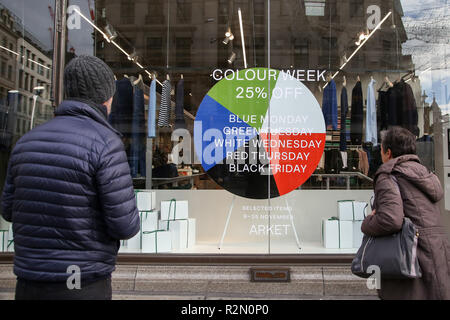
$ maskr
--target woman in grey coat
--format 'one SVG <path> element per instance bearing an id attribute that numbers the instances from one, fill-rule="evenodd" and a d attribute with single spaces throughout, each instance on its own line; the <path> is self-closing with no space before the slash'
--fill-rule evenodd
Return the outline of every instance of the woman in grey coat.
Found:
<path id="1" fill-rule="evenodd" d="M 447 234 L 442 226 L 440 209 L 438 202 L 443 198 L 443 190 L 437 177 L 421 164 L 419 159 L 416 155 L 415 138 L 408 130 L 398 127 L 392 127 L 382 134 L 381 153 L 383 164 L 377 172 L 374 179 L 375 192 L 374 211 L 363 221 L 362 230 L 367 236 L 383 236 L 395 233 L 401 230 L 404 216 L 409 217 L 414 224 L 419 228 L 419 237 L 417 254 L 422 273 L 422 277 L 418 279 L 406 279 L 402 280 L 382 279 L 379 295 L 383 299 L 450 299 L 450 247 Z M 393 177 L 397 177 L 398 185 L 394 182 Z"/>

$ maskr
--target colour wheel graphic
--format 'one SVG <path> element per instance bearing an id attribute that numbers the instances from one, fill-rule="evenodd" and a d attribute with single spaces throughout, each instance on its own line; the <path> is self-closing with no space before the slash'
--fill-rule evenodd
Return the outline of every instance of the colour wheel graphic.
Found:
<path id="1" fill-rule="evenodd" d="M 273 198 L 287 194 L 303 184 L 315 170 L 322 156 L 325 144 L 326 129 L 320 105 L 306 86 L 287 72 L 264 68 L 252 68 L 225 74 L 224 78 L 214 85 L 204 98 L 197 112 L 194 130 L 194 142 L 196 155 L 205 171 L 216 183 L 235 195 L 253 199 L 262 199 Z"/>

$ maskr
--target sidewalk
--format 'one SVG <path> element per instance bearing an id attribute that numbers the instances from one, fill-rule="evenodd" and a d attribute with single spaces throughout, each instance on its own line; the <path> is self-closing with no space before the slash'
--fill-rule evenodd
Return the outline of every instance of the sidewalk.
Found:
<path id="1" fill-rule="evenodd" d="M 249 266 L 226 266 L 160 265 L 118 265 L 113 275 L 113 299 L 122 300 L 230 300 L 236 299 L 247 300 L 270 299 L 305 300 L 337 300 L 348 299 L 355 300 L 368 299 L 372 300 L 377 299 L 376 290 L 367 290 L 366 281 L 351 274 L 349 266 L 291 266 L 291 283 L 260 283 L 250 282 Z M 15 278 L 12 272 L 12 265 L 0 265 L 0 300 L 9 300 L 14 298 Z"/>

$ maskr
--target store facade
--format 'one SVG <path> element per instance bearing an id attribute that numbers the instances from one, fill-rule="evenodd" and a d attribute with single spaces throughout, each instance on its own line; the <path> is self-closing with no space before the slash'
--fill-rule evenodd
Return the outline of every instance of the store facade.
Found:
<path id="1" fill-rule="evenodd" d="M 416 134 L 418 155 L 426 166 L 437 174 L 448 192 L 449 155 L 448 86 L 448 4 L 438 0 L 420 4 L 414 1 L 252 0 L 88 1 L 80 0 L 35 2 L 0 0 L 2 11 L 1 59 L 2 137 L 2 186 L 10 151 L 16 141 L 31 128 L 51 119 L 54 107 L 63 99 L 62 72 L 66 63 L 80 54 L 94 55 L 105 61 L 115 73 L 117 88 L 109 121 L 123 136 L 142 220 L 141 234 L 121 243 L 119 261 L 136 262 L 307 262 L 350 262 L 361 241 L 360 225 L 364 215 L 370 213 L 374 174 L 380 165 L 380 132 L 396 124 Z M 7 223 L 2 221 L 2 237 L 6 248 L 0 256 L 11 257 L 13 239 Z M 446 194 L 441 206 L 444 223 L 450 233 L 450 194 Z"/>

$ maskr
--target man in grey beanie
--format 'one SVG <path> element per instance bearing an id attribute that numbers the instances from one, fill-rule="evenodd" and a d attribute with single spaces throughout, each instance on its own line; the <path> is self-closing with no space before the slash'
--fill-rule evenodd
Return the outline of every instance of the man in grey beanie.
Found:
<path id="1" fill-rule="evenodd" d="M 2 199 L 3 217 L 13 223 L 14 241 L 14 272 L 17 276 L 16 299 L 111 299 L 111 275 L 114 270 L 121 239 L 129 239 L 139 232 L 140 225 L 130 171 L 120 134 L 107 121 L 115 89 L 114 74 L 104 62 L 96 57 L 83 55 L 72 60 L 66 67 L 64 74 L 65 99 L 56 110 L 55 118 L 25 134 L 17 143 L 11 155 Z"/>

